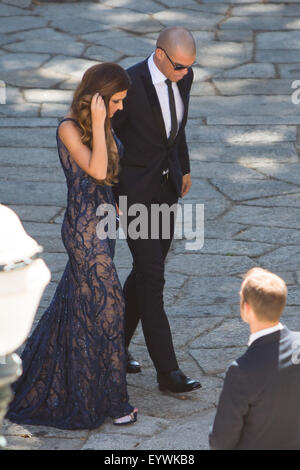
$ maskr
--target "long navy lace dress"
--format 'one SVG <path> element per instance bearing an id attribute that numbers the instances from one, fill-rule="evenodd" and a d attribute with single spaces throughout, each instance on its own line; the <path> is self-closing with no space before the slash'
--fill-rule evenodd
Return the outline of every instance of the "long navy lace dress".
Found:
<path id="1" fill-rule="evenodd" d="M 129 404 L 127 390 L 123 317 L 124 313 L 124 300 L 122 290 L 113 260 L 116 240 L 107 238 L 101 241 L 97 236 L 96 227 L 100 219 L 96 214 L 97 207 L 103 203 L 115 204 L 112 188 L 98 184 L 81 169 L 71 157 L 59 136 L 57 131 L 58 152 L 68 185 L 68 196 L 67 207 L 62 226 L 62 237 L 69 259 L 50 305 L 45 312 L 27 343 L 21 357 L 23 362 L 23 374 L 14 385 L 15 397 L 10 405 L 7 417 L 11 422 L 35 425 L 43 425 L 66 429 L 93 429 L 102 424 L 106 417 L 118 418 L 133 412 L 133 407 Z M 119 152 L 121 144 L 115 137 Z"/>

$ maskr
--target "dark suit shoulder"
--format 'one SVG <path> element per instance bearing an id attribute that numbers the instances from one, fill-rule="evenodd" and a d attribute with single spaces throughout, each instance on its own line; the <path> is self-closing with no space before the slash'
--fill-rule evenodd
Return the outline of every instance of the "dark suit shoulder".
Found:
<path id="1" fill-rule="evenodd" d="M 144 60 L 138 63 L 137 63 L 130 67 L 126 70 L 132 80 L 140 76 L 147 70 L 147 66 L 148 58 Z"/>

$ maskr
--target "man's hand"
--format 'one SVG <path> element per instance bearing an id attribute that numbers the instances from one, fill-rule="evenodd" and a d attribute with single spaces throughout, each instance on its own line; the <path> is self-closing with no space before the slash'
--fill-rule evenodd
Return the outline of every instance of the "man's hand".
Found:
<path id="1" fill-rule="evenodd" d="M 183 174 L 182 181 L 182 186 L 181 193 L 181 197 L 184 197 L 189 191 L 192 185 L 191 176 L 191 174 L 189 173 L 184 175 Z"/>

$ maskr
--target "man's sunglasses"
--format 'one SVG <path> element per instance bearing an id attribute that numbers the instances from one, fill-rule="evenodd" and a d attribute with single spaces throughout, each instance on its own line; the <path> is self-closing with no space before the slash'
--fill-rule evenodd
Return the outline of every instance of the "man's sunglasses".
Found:
<path id="1" fill-rule="evenodd" d="M 165 54 L 172 65 L 175 71 L 183 70 L 185 69 L 189 69 L 195 65 L 195 62 L 189 66 L 187 66 L 179 64 L 174 63 L 167 53 L 163 48 L 158 46 L 157 48 L 162 50 Z"/>

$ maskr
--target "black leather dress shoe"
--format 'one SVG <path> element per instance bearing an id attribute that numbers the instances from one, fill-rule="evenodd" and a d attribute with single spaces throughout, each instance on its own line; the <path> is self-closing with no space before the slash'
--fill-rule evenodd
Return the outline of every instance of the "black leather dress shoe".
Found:
<path id="1" fill-rule="evenodd" d="M 141 372 L 141 367 L 138 361 L 136 361 L 130 353 L 129 351 L 126 351 L 127 370 L 127 373 L 137 373 Z"/>
<path id="2" fill-rule="evenodd" d="M 162 373 L 158 372 L 157 375 L 157 379 L 159 386 L 160 391 L 166 391 L 166 390 L 170 391 L 174 393 L 180 393 L 189 392 L 202 387 L 200 382 L 191 379 L 184 375 L 182 371 L 180 369 L 166 373 Z"/>

